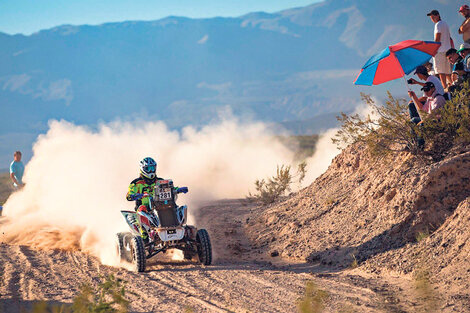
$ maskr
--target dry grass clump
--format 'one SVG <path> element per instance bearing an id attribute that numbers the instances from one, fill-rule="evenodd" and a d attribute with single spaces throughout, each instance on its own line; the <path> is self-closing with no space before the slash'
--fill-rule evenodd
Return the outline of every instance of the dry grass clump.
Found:
<path id="1" fill-rule="evenodd" d="M 299 301 L 298 306 L 299 312 L 304 313 L 319 313 L 323 311 L 325 307 L 325 303 L 329 297 L 329 292 L 319 289 L 313 281 L 307 281 L 304 295 Z"/>
<path id="2" fill-rule="evenodd" d="M 42 301 L 33 304 L 31 312 L 34 313 L 128 313 L 130 303 L 125 296 L 125 289 L 123 281 L 114 277 L 112 274 L 104 279 L 104 281 L 99 284 L 97 288 L 94 288 L 88 284 L 83 284 L 80 292 L 74 299 L 73 304 L 55 304 L 50 302 Z M 22 312 L 29 312 L 23 309 Z"/>
<path id="3" fill-rule="evenodd" d="M 415 272 L 414 276 L 415 284 L 415 290 L 417 295 L 417 299 L 419 304 L 418 312 L 425 312 L 427 313 L 440 312 L 439 303 L 439 298 L 437 294 L 434 290 L 432 285 L 430 281 L 430 273 L 425 269 L 420 269 Z"/>

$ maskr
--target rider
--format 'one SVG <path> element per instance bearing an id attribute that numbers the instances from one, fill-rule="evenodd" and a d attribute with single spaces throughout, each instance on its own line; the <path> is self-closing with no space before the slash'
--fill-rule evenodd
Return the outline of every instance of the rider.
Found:
<path id="1" fill-rule="evenodd" d="M 132 181 L 129 186 L 129 190 L 126 196 L 127 201 L 136 201 L 135 211 L 140 211 L 149 212 L 149 206 L 150 196 L 154 197 L 156 181 L 158 180 L 162 180 L 162 178 L 157 177 L 156 173 L 157 165 L 156 161 L 152 157 L 147 157 L 140 161 L 140 176 Z M 148 234 L 141 225 L 137 222 L 143 241 L 148 241 Z M 182 188 L 175 187 L 175 193 L 186 193 L 189 189 L 186 187 L 180 187 Z"/>

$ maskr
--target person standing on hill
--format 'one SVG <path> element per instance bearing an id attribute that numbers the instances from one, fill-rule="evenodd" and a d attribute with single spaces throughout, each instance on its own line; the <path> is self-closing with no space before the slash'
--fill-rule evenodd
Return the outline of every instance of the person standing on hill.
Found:
<path id="1" fill-rule="evenodd" d="M 10 165 L 10 177 L 12 181 L 14 186 L 18 189 L 23 187 L 24 185 L 22 181 L 22 179 L 24 172 L 24 165 L 21 161 L 22 155 L 20 151 L 16 151 L 14 154 L 14 160 Z"/>
<path id="2" fill-rule="evenodd" d="M 442 21 L 438 10 L 433 10 L 427 14 L 435 24 L 434 31 L 434 41 L 442 43 L 438 50 L 435 56 L 433 57 L 434 69 L 435 74 L 438 75 L 445 90 L 451 83 L 451 69 L 450 64 L 447 59 L 445 54 L 450 48 L 454 48 L 454 44 L 450 34 L 449 28 L 446 22 Z"/>
<path id="3" fill-rule="evenodd" d="M 462 34 L 463 40 L 464 42 L 469 43 L 470 43 L 470 9 L 468 5 L 462 5 L 459 10 L 459 12 L 465 19 L 463 23 L 461 25 L 458 30 L 459 34 Z"/>

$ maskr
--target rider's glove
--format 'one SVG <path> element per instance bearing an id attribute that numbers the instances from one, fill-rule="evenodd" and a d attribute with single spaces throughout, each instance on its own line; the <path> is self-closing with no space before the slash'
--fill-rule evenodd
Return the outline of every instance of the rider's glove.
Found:
<path id="1" fill-rule="evenodd" d="M 179 193 L 187 193 L 188 191 L 188 187 L 181 187 L 176 190 L 178 194 Z"/>
<path id="2" fill-rule="evenodd" d="M 143 195 L 142 193 L 136 193 L 134 194 L 133 194 L 129 197 L 133 200 L 138 200 L 142 199 Z"/>

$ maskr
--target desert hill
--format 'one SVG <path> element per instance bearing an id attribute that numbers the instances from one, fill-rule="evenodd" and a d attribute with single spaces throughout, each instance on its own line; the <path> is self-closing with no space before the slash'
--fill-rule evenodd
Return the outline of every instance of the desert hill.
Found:
<path id="1" fill-rule="evenodd" d="M 308 187 L 280 202 L 257 212 L 257 217 L 251 219 L 246 227 L 255 247 L 279 254 L 281 258 L 303 260 L 326 267 L 330 271 L 340 271 L 357 265 L 368 272 L 381 275 L 392 272 L 404 278 L 424 270 L 430 274 L 430 279 L 445 296 L 450 307 L 454 301 L 469 301 L 470 264 L 468 257 L 470 249 L 468 223 L 470 218 L 469 205 L 470 147 L 456 147 L 440 161 L 434 162 L 426 159 L 413 157 L 406 151 L 381 160 L 372 159 L 361 145 L 352 145 L 335 158 L 327 171 Z"/>

